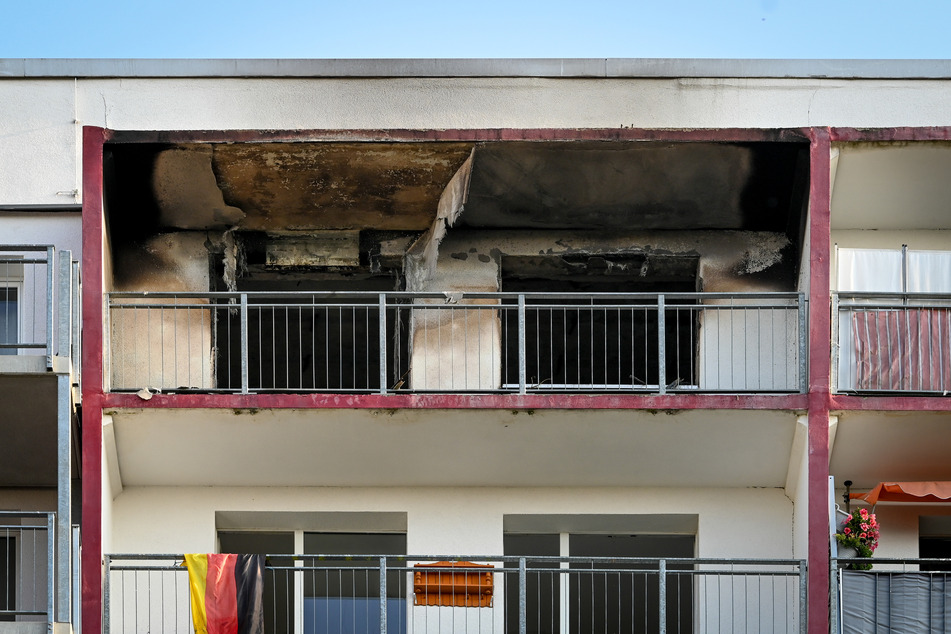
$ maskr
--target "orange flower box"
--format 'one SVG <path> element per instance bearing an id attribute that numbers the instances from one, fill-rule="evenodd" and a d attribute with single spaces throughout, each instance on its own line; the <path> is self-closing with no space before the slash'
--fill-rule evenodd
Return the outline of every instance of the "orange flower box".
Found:
<path id="1" fill-rule="evenodd" d="M 441 561 L 430 564 L 416 564 L 414 576 L 414 606 L 472 607 L 491 607 L 493 590 L 493 565 L 468 562 L 457 562 Z M 489 569 L 485 573 L 476 569 Z"/>

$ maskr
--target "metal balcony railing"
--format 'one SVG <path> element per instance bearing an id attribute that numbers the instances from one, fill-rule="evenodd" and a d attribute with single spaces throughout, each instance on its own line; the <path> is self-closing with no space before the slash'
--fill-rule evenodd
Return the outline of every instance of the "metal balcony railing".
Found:
<path id="1" fill-rule="evenodd" d="M 836 391 L 866 393 L 912 393 L 945 394 L 951 392 L 951 295 L 918 293 L 853 293 L 837 293 L 833 297 L 833 332 Z"/>
<path id="2" fill-rule="evenodd" d="M 108 293 L 110 390 L 135 391 L 145 388 L 162 391 L 391 393 L 396 392 L 615 392 L 671 393 L 676 392 L 798 392 L 804 389 L 806 368 L 804 296 L 796 293 L 558 294 L 528 293 L 315 293 L 125 293 Z"/>
<path id="3" fill-rule="evenodd" d="M 0 621 L 25 621 L 38 620 L 50 623 L 54 622 L 54 606 L 55 598 L 54 548 L 55 514 L 43 512 L 0 511 Z"/>
<path id="4" fill-rule="evenodd" d="M 268 634 L 335 632 L 355 634 L 422 633 L 600 633 L 806 632 L 806 585 L 804 560 L 760 560 L 516 557 L 408 557 L 338 555 L 268 555 L 263 595 L 265 630 Z M 179 555 L 111 555 L 106 558 L 105 615 L 104 630 L 107 634 L 151 632 L 186 633 L 192 631 L 188 574 Z M 416 563 L 444 562 L 439 568 L 419 568 Z"/>
<path id="5" fill-rule="evenodd" d="M 951 633 L 951 559 L 895 558 L 874 557 L 860 562 L 873 564 L 873 570 L 849 570 L 848 565 L 856 560 L 846 559 L 833 560 L 833 569 L 838 600 L 834 604 L 834 631 L 842 633 L 877 632 L 900 632 L 910 634 Z"/>
<path id="6" fill-rule="evenodd" d="M 57 254 L 51 245 L 0 245 L 0 356 L 45 356 L 47 369 L 52 369 L 54 356 L 70 359 L 74 373 L 79 371 L 79 340 L 80 324 L 79 313 L 80 283 L 78 262 L 73 262 L 69 250 Z"/>

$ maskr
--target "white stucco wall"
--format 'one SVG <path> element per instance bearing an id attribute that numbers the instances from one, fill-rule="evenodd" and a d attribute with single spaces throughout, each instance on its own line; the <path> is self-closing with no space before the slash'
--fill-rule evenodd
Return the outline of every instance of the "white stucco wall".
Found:
<path id="1" fill-rule="evenodd" d="M 342 511 L 405 512 L 407 516 L 407 552 L 418 554 L 500 555 L 503 550 L 503 516 L 510 514 L 698 514 L 697 555 L 705 557 L 791 557 L 793 552 L 792 503 L 781 489 L 571 488 L 301 488 L 277 487 L 253 488 L 219 487 L 127 487 L 114 499 L 112 514 L 112 547 L 115 552 L 213 552 L 216 548 L 215 511 Z"/>
<path id="2" fill-rule="evenodd" d="M 0 238 L 3 244 L 36 245 L 52 244 L 58 251 L 69 250 L 74 260 L 79 260 L 81 253 L 81 217 L 79 212 L 55 212 L 9 213 L 0 212 Z M 2 152 L 0 157 L 6 154 Z"/>
<path id="3" fill-rule="evenodd" d="M 658 78 L 652 79 L 532 78 L 374 78 L 370 79 L 230 78 L 0 79 L 0 129 L 5 130 L 5 144 L 0 156 L 0 204 L 61 204 L 79 201 L 82 125 L 134 130 L 489 128 L 682 128 L 840 126 L 869 127 L 950 125 L 951 117 L 945 106 L 951 97 L 951 82 L 938 80 L 746 79 Z"/>

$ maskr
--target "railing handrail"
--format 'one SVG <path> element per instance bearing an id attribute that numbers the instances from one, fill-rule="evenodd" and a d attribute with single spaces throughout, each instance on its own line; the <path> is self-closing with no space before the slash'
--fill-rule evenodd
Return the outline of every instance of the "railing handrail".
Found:
<path id="1" fill-rule="evenodd" d="M 0 252 L 11 251 L 44 251 L 55 245 L 49 244 L 8 244 L 0 244 Z"/>
<path id="2" fill-rule="evenodd" d="M 846 558 L 832 557 L 842 566 L 855 563 L 884 564 L 893 565 L 900 564 L 914 565 L 927 564 L 947 564 L 951 565 L 951 558 L 919 558 L 903 557 L 891 558 L 874 556 L 869 558 Z M 900 572 L 902 571 L 890 570 L 885 572 Z M 943 574 L 947 574 L 946 570 Z"/>
<path id="3" fill-rule="evenodd" d="M 643 299 L 663 297 L 667 299 L 782 299 L 793 300 L 805 294 L 797 291 L 779 292 L 653 292 L 627 293 L 593 292 L 525 292 L 507 291 L 493 292 L 429 291 L 316 291 L 210 291 L 206 292 L 184 291 L 180 292 L 164 291 L 114 291 L 104 293 L 108 299 L 155 298 L 240 299 L 243 295 L 249 298 L 262 297 L 278 297 L 365 298 L 369 300 L 381 297 L 427 299 L 440 299 L 454 301 L 465 299 L 516 299 L 520 296 L 535 299 L 573 299 L 584 298 L 627 299 Z"/>
<path id="4" fill-rule="evenodd" d="M 616 563 L 621 564 L 667 562 L 703 565 L 731 565 L 742 566 L 751 565 L 774 566 L 806 566 L 806 560 L 793 558 L 732 558 L 676 557 L 626 557 L 558 556 L 496 555 L 404 555 L 355 553 L 347 554 L 334 554 L 266 553 L 264 557 L 278 559 L 289 559 L 296 561 L 315 559 L 358 561 L 367 561 L 385 558 L 389 561 L 421 562 L 426 561 L 471 562 L 516 563 L 521 560 L 549 563 Z M 135 561 L 173 560 L 183 561 L 185 554 L 175 553 L 148 554 L 144 553 L 116 553 L 108 555 L 111 562 L 122 560 Z"/>
<path id="5" fill-rule="evenodd" d="M 0 510 L 0 519 L 7 517 L 39 517 L 46 518 L 50 516 L 55 516 L 55 511 L 38 511 Z"/>
<path id="6" fill-rule="evenodd" d="M 868 300 L 901 300 L 904 304 L 882 304 L 886 307 L 893 309 L 911 307 L 907 302 L 920 301 L 941 301 L 951 303 L 951 292 L 904 292 L 896 291 L 892 292 L 852 291 L 837 291 L 832 293 L 832 297 L 838 299 L 840 305 L 854 307 L 871 308 L 878 305 L 868 303 Z M 844 300 L 862 300 L 861 304 L 853 304 Z M 920 307 L 936 308 L 935 304 L 928 304 Z"/>

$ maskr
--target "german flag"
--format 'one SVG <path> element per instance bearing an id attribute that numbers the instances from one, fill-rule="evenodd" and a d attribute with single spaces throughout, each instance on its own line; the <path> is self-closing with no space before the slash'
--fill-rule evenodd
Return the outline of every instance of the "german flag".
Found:
<path id="1" fill-rule="evenodd" d="M 209 554 L 185 554 L 185 563 L 188 570 L 193 622 L 196 634 L 264 634 L 263 601 L 263 587 L 264 555 Z"/>

